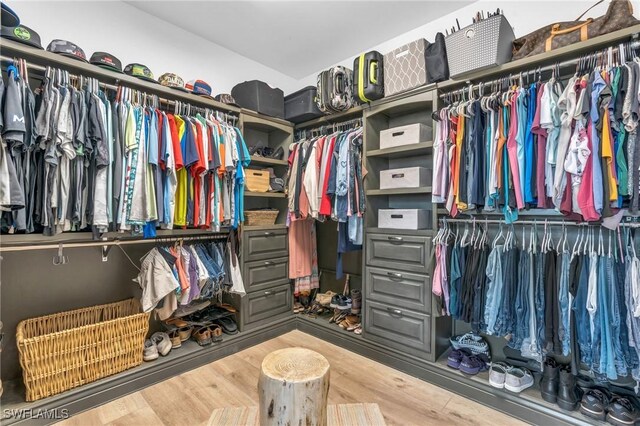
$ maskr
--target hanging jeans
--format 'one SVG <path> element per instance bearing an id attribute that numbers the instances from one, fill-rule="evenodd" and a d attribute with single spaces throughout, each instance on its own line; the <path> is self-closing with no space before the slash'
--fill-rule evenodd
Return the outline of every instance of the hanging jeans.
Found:
<path id="1" fill-rule="evenodd" d="M 457 244 L 456 244 L 453 249 L 451 257 L 451 263 L 450 294 L 450 308 L 451 316 L 455 319 L 460 319 L 461 307 L 460 297 L 463 273 L 462 275 L 463 268 L 466 263 L 466 258 L 467 248 L 464 248 Z"/>
<path id="2" fill-rule="evenodd" d="M 570 339 L 571 335 L 570 331 L 569 298 L 569 283 L 570 253 L 566 252 L 562 252 L 561 258 L 559 280 L 559 287 L 558 300 L 560 312 L 560 326 L 558 332 L 558 336 L 561 343 L 562 351 L 562 356 L 568 356 L 570 352 Z"/>
<path id="3" fill-rule="evenodd" d="M 627 367 L 621 344 L 620 323 L 621 323 L 620 310 L 618 304 L 618 296 L 617 271 L 615 266 L 613 257 L 610 256 L 606 258 L 607 274 L 606 286 L 608 289 L 607 299 L 609 310 L 608 324 L 610 325 L 610 344 L 612 348 L 612 359 L 609 360 L 608 364 L 613 363 L 616 372 L 616 376 L 627 376 Z"/>
<path id="4" fill-rule="evenodd" d="M 594 351 L 594 356 L 592 368 L 595 372 L 601 375 L 606 375 L 607 378 L 613 380 L 617 379 L 617 374 L 614 362 L 613 346 L 612 341 L 612 333 L 610 321 L 610 309 L 607 278 L 609 277 L 608 271 L 609 265 L 605 256 L 598 256 L 598 282 L 597 284 L 598 292 L 596 318 L 596 331 L 593 343 Z"/>
<path id="5" fill-rule="evenodd" d="M 515 322 L 514 332 L 511 339 L 508 343 L 508 346 L 516 350 L 520 350 L 523 342 L 528 335 L 528 298 L 529 274 L 530 274 L 528 257 L 529 253 L 525 250 L 521 250 L 519 254 L 516 291 L 514 301 L 514 324 Z"/>
<path id="6" fill-rule="evenodd" d="M 546 263 L 546 253 L 537 253 L 535 261 L 536 276 L 534 289 L 535 293 L 536 326 L 537 346 L 537 351 L 542 355 L 543 344 L 545 341 L 545 324 L 546 320 L 545 313 L 545 274 L 544 274 Z"/>
<path id="7" fill-rule="evenodd" d="M 559 326 L 559 305 L 557 300 L 558 292 L 558 284 L 556 264 L 557 262 L 557 255 L 555 251 L 549 250 L 546 254 L 544 274 L 545 278 L 545 339 L 544 343 L 545 353 L 560 353 L 561 347 L 558 334 Z"/>
<path id="8" fill-rule="evenodd" d="M 484 321 L 484 311 L 486 300 L 486 270 L 488 254 L 488 251 L 486 247 L 481 247 L 479 255 L 479 261 L 473 279 L 473 303 L 471 320 L 472 330 L 477 333 L 486 328 Z"/>
<path id="9" fill-rule="evenodd" d="M 575 312 L 577 335 L 578 343 L 580 350 L 580 361 L 587 365 L 591 365 L 592 361 L 591 328 L 591 323 L 589 313 L 586 308 L 588 284 L 589 266 L 589 256 L 582 256 L 580 271 L 578 271 L 579 277 L 579 282 L 576 297 L 573 302 L 572 308 Z"/>
<path id="10" fill-rule="evenodd" d="M 630 339 L 629 333 L 630 333 L 627 320 L 628 311 L 625 301 L 625 295 L 626 263 L 623 263 L 620 258 L 614 264 L 616 272 L 617 285 L 616 292 L 618 298 L 617 303 L 619 311 L 620 323 L 620 336 L 619 341 L 625 362 L 628 368 L 632 370 L 637 369 L 639 365 L 638 355 L 633 348 L 631 348 L 629 343 Z"/>
<path id="11" fill-rule="evenodd" d="M 486 326 L 486 333 L 490 335 L 495 334 L 495 327 L 498 313 L 502 298 L 502 294 L 504 285 L 503 276 L 503 266 L 502 262 L 504 257 L 504 246 L 498 245 L 492 249 L 488 259 L 486 270 L 487 281 L 486 302 L 484 313 L 484 322 Z"/>
<path id="12" fill-rule="evenodd" d="M 515 295 L 518 275 L 518 253 L 519 249 L 514 247 L 506 252 L 503 274 L 503 279 L 504 283 L 501 303 L 495 327 L 495 334 L 499 336 L 506 336 L 514 332 L 514 327 L 513 299 Z"/>
<path id="13" fill-rule="evenodd" d="M 629 342 L 630 350 L 635 353 L 637 358 L 640 358 L 640 317 L 635 317 L 633 314 L 634 305 L 633 296 L 633 287 L 635 284 L 632 279 L 632 273 L 634 258 L 628 254 L 625 259 L 624 297 L 627 311 L 626 322 L 629 333 Z M 636 366 L 632 371 L 632 375 L 635 380 L 640 381 L 640 366 Z"/>

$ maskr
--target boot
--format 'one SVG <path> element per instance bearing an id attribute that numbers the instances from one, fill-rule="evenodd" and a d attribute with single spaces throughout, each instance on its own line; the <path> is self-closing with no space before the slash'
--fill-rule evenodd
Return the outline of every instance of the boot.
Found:
<path id="1" fill-rule="evenodd" d="M 361 311 L 362 297 L 361 291 L 357 289 L 352 289 L 351 292 L 352 303 L 351 312 L 353 314 L 360 314 Z"/>
<path id="2" fill-rule="evenodd" d="M 558 366 L 554 358 L 547 358 L 544 363 L 543 370 L 543 377 L 540 386 L 542 398 L 546 401 L 552 403 L 556 403 L 558 392 L 558 379 L 559 375 Z"/>
<path id="3" fill-rule="evenodd" d="M 557 404 L 562 410 L 572 411 L 576 410 L 582 397 L 581 392 L 576 383 L 576 377 L 571 372 L 571 368 L 567 365 L 560 368 L 559 377 L 559 384 L 557 396 Z"/>

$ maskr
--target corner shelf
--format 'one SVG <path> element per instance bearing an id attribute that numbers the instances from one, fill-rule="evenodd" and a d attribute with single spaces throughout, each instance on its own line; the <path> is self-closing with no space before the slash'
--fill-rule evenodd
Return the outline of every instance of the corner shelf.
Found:
<path id="1" fill-rule="evenodd" d="M 244 196 L 247 197 L 269 198 L 286 198 L 286 194 L 284 193 L 262 192 L 255 192 L 245 191 Z"/>
<path id="2" fill-rule="evenodd" d="M 288 166 L 288 162 L 287 160 L 283 160 L 273 159 L 265 157 L 254 155 L 251 156 L 251 161 L 250 165 L 261 165 L 284 166 Z"/>
<path id="3" fill-rule="evenodd" d="M 377 196 L 400 195 L 425 194 L 430 194 L 432 190 L 432 186 L 427 186 L 429 187 L 409 188 L 385 189 L 374 189 L 366 190 L 366 196 Z"/>
<path id="4" fill-rule="evenodd" d="M 397 147 L 382 149 L 371 150 L 366 153 L 367 157 L 396 158 L 421 155 L 427 154 L 433 147 L 433 142 L 423 142 L 421 143 L 401 146 Z"/>

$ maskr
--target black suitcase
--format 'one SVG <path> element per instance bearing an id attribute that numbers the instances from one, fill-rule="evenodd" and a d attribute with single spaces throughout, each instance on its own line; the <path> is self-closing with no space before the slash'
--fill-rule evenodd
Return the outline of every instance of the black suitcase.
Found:
<path id="1" fill-rule="evenodd" d="M 353 94 L 356 101 L 360 103 L 373 101 L 384 97 L 383 55 L 376 51 L 370 51 L 355 58 L 353 67 L 354 73 L 353 83 L 354 87 Z"/>
<path id="2" fill-rule="evenodd" d="M 317 88 L 313 86 L 309 86 L 290 94 L 284 98 L 285 106 L 285 119 L 294 123 L 300 123 L 325 115 L 316 105 L 315 100 Z"/>
<path id="3" fill-rule="evenodd" d="M 262 114 L 284 119 L 284 95 L 282 90 L 278 88 L 272 88 L 267 84 L 261 81 L 253 80 L 237 84 L 232 88 L 231 95 L 239 106 Z"/>

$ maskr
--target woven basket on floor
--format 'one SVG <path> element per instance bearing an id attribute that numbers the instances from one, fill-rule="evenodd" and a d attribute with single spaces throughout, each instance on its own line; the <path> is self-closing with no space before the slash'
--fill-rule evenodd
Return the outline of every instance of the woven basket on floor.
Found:
<path id="1" fill-rule="evenodd" d="M 264 209 L 262 210 L 245 210 L 244 214 L 245 216 L 245 225 L 250 226 L 271 225 L 275 224 L 279 211 L 280 210 L 274 209 Z"/>
<path id="2" fill-rule="evenodd" d="M 59 393 L 129 369 L 142 363 L 144 340 L 149 328 L 149 313 L 140 313 L 140 303 L 134 298 L 123 301 L 65 312 L 24 320 L 19 323 L 16 332 L 16 339 L 19 352 L 27 401 L 33 401 Z"/>

